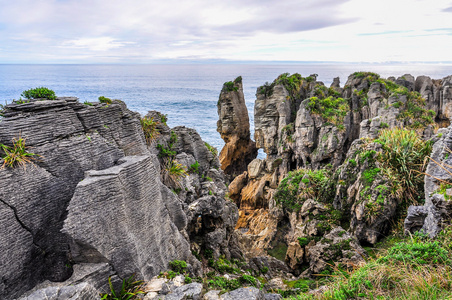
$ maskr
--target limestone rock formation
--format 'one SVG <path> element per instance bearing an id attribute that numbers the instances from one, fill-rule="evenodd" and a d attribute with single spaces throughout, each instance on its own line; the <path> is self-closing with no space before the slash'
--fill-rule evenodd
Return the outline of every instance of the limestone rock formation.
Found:
<path id="1" fill-rule="evenodd" d="M 7 105 L 2 112 L 3 117 L 0 123 L 0 143 L 14 148 L 14 142 L 24 138 L 27 152 L 36 154 L 35 159 L 24 167 L 5 167 L 0 169 L 1 186 L 0 191 L 0 275 L 0 298 L 12 299 L 23 295 L 27 297 L 57 297 L 61 299 L 83 299 L 94 293 L 107 292 L 107 280 L 110 274 L 117 284 L 134 272 L 139 279 L 149 278 L 167 269 L 169 260 L 183 259 L 189 262 L 189 270 L 194 275 L 199 274 L 201 265 L 191 252 L 214 248 L 219 249 L 216 255 L 241 256 L 234 228 L 238 215 L 236 205 L 224 199 L 226 191 L 223 172 L 219 168 L 218 157 L 208 150 L 196 131 L 182 127 L 171 129 L 166 125 L 166 116 L 156 112 L 150 112 L 145 123 L 140 124 L 140 114 L 129 111 L 123 102 L 115 100 L 109 105 L 101 103 L 82 104 L 75 98 L 67 97 L 54 100 L 33 100 L 28 103 Z M 78 266 L 107 263 L 109 269 L 105 271 L 94 268 L 85 268 L 83 279 L 79 279 Z M 181 175 L 174 178 L 174 167 Z M 143 134 L 144 125 L 148 131 Z"/>
<path id="2" fill-rule="evenodd" d="M 433 239 L 441 229 L 443 223 L 449 223 L 452 219 L 452 202 L 450 201 L 452 193 L 452 162 L 452 156 L 450 157 L 452 145 L 452 126 L 439 131 L 437 140 L 433 147 L 433 149 L 426 171 L 424 191 L 425 189 L 425 204 L 422 206 L 410 206 L 408 210 L 408 214 L 405 220 L 405 228 L 407 231 L 414 232 L 421 229 Z"/>
<path id="3" fill-rule="evenodd" d="M 247 168 L 248 163 L 254 159 L 257 155 L 257 150 L 254 143 L 250 137 L 250 129 L 248 113 L 243 93 L 242 78 L 238 77 L 232 82 L 226 82 L 220 94 L 218 104 L 217 103 L 219 119 L 217 123 L 217 130 L 220 134 L 222 139 L 226 142 L 220 153 L 220 161 L 222 170 L 232 178 L 244 172 Z"/>
<path id="4" fill-rule="evenodd" d="M 378 138 L 382 129 L 402 127 L 416 130 L 426 141 L 434 136 L 435 126 L 443 127 L 448 126 L 451 76 L 436 81 L 424 76 L 416 78 L 408 74 L 385 79 L 376 74 L 368 72 L 356 72 L 348 77 L 343 88 L 337 77 L 329 89 L 313 75 L 306 77 L 296 74 L 282 74 L 271 84 L 267 83 L 257 89 L 255 107 L 255 138 L 257 147 L 264 150 L 267 156 L 264 160 L 255 160 L 250 163 L 247 170 L 235 178 L 229 186 L 229 197 L 239 206 L 239 219 L 236 230 L 246 255 L 250 257 L 266 253 L 285 253 L 285 262 L 295 271 L 309 266 L 311 273 L 321 268 L 310 264 L 308 247 L 301 247 L 297 238 L 318 239 L 310 247 L 342 225 L 347 235 L 360 242 L 373 244 L 390 231 L 390 220 L 396 218 L 398 208 L 402 203 L 400 196 L 390 193 L 391 179 L 383 172 L 379 172 L 381 166 L 375 159 L 381 151 L 381 145 L 372 141 Z M 289 209 L 282 203 L 291 197 L 296 198 L 300 206 Z M 418 222 L 426 218 L 427 212 L 425 208 L 416 208 Z M 435 196 L 435 202 L 443 213 L 448 208 L 445 202 Z M 327 190 L 316 191 L 317 186 L 327 184 Z M 348 254 L 342 254 L 341 260 L 346 260 Z M 283 197 L 275 197 L 279 192 Z M 325 172 L 329 167 L 332 173 Z"/>

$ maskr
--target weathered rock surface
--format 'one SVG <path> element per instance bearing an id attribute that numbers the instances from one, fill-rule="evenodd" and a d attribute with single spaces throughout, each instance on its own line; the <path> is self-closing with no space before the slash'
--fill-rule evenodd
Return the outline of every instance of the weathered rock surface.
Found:
<path id="1" fill-rule="evenodd" d="M 128 156 L 118 162 L 118 166 L 98 171 L 89 171 L 82 182 L 78 184 L 68 208 L 68 215 L 64 223 L 63 231 L 72 237 L 79 250 L 79 255 L 84 256 L 84 248 L 95 249 L 100 257 L 112 263 L 121 278 L 125 278 L 133 274 L 140 278 L 149 279 L 168 266 L 166 262 L 177 259 L 189 260 L 191 256 L 189 244 L 179 232 L 175 224 L 181 224 L 181 228 L 185 227 L 186 223 L 181 205 L 176 197 L 163 199 L 161 189 L 168 189 L 159 181 L 158 172 L 149 156 Z M 182 218 L 173 222 L 172 216 Z"/>
<path id="2" fill-rule="evenodd" d="M 257 155 L 257 150 L 255 144 L 250 137 L 250 129 L 248 111 L 245 102 L 241 77 L 239 77 L 232 82 L 225 83 L 219 97 L 219 100 L 217 105 L 219 118 L 217 125 L 217 130 L 220 134 L 222 139 L 225 141 L 225 145 L 221 151 L 219 156 L 222 170 L 232 179 L 246 170 L 248 163 L 252 161 Z"/>
<path id="3" fill-rule="evenodd" d="M 264 300 L 265 298 L 263 291 L 260 290 L 254 287 L 243 287 L 245 288 L 240 288 L 224 294 L 220 296 L 220 300 L 234 300 L 238 299 L 247 300 Z"/>
<path id="4" fill-rule="evenodd" d="M 38 101 L 14 106 L 6 110 L 5 116 L 0 123 L 0 143 L 12 146 L 12 139 L 20 136 L 25 139 L 30 152 L 40 155 L 35 161 L 35 165 L 29 165 L 25 168 L 4 168 L 0 170 L 0 180 L 2 184 L 0 190 L 1 208 L 3 212 L 0 229 L 0 250 L 2 262 L 0 266 L 0 297 L 13 297 L 21 294 L 43 280 L 62 281 L 70 277 L 73 269 L 65 267 L 70 263 L 69 246 L 69 238 L 61 230 L 66 214 L 66 208 L 73 195 L 76 186 L 84 177 L 84 172 L 88 170 L 97 170 L 111 167 L 126 154 L 144 154 L 146 150 L 140 130 L 139 118 L 135 113 L 128 111 L 122 103 L 118 101 L 110 105 L 87 106 L 79 103 L 73 98 L 50 101 Z M 131 148 L 132 140 L 136 145 Z"/>
<path id="5" fill-rule="evenodd" d="M 267 84 L 257 89 L 255 107 L 255 138 L 257 147 L 264 150 L 268 157 L 263 160 L 254 160 L 248 166 L 247 171 L 236 177 L 229 187 L 229 196 L 239 207 L 239 219 L 236 230 L 247 257 L 262 256 L 266 252 L 285 251 L 287 264 L 294 270 L 305 268 L 310 260 L 307 248 L 300 247 L 297 237 L 321 239 L 341 223 L 346 228 L 345 232 L 360 242 L 374 244 L 389 232 L 391 224 L 387 221 L 395 217 L 401 200 L 389 193 L 389 178 L 385 177 L 374 157 L 380 151 L 379 144 L 370 143 L 370 139 L 376 139 L 383 128 L 405 127 L 415 128 L 427 139 L 433 136 L 435 122 L 441 127 L 448 126 L 450 113 L 452 75 L 437 81 L 425 76 L 415 78 L 408 74 L 395 78 L 384 79 L 373 73 L 358 72 L 349 76 L 342 89 L 338 77 L 328 89 L 314 75 L 304 78 L 297 74 L 292 75 L 282 74 L 271 84 Z M 321 169 L 331 164 L 333 169 L 338 171 L 331 176 L 337 193 L 329 199 L 323 199 L 326 206 L 319 215 L 313 215 L 310 208 L 308 214 L 301 212 L 296 213 L 280 209 L 275 202 L 274 195 L 279 184 L 289 172 L 301 167 L 310 170 Z M 421 226 L 429 214 L 426 208 L 411 208 L 416 214 L 415 228 Z M 447 204 L 436 195 L 435 200 L 443 215 L 447 215 Z M 303 177 L 293 186 L 301 193 L 310 186 L 301 182 L 308 179 Z M 331 219 L 333 212 L 337 221 L 327 223 L 321 218 Z M 375 171 L 370 177 L 364 172 L 371 169 Z M 366 153 L 373 157 L 362 158 L 362 153 Z M 311 271 L 320 267 L 309 265 Z M 311 102 L 312 97 L 318 98 Z M 325 251 L 321 255 L 327 256 Z"/>
<path id="6" fill-rule="evenodd" d="M 426 169 L 425 184 L 424 188 L 425 192 L 425 204 L 422 206 L 410 206 L 405 221 L 405 230 L 412 232 L 417 231 L 421 229 L 432 238 L 436 236 L 441 229 L 443 223 L 449 223 L 452 219 L 452 201 L 450 201 L 452 193 L 451 189 L 452 177 L 452 157 L 450 158 L 452 143 L 452 127 L 441 130 L 438 135 L 441 135 L 434 145 L 430 160 Z"/>
<path id="7" fill-rule="evenodd" d="M 157 122 L 157 133 L 152 140 L 146 141 L 141 127 L 139 114 L 127 110 L 125 104 L 116 100 L 110 105 L 103 104 L 85 105 L 78 102 L 76 98 L 60 98 L 54 101 L 33 101 L 29 103 L 8 105 L 4 111 L 0 126 L 0 143 L 12 146 L 12 139 L 20 136 L 26 139 L 27 150 L 40 156 L 33 165 L 28 164 L 26 168 L 0 168 L 1 183 L 0 192 L 0 298 L 12 299 L 35 287 L 30 293 L 63 299 L 82 299 L 94 290 L 103 291 L 111 274 L 119 281 L 134 272 L 139 279 L 147 279 L 168 268 L 169 260 L 182 259 L 189 262 L 188 271 L 195 276 L 199 274 L 201 265 L 190 250 L 201 251 L 208 248 L 221 248 L 217 255 L 242 256 L 233 230 L 238 216 L 236 205 L 224 199 L 226 188 L 217 157 L 207 149 L 196 131 L 183 127 L 171 129 L 166 125 L 166 117 L 156 112 L 150 112 L 148 116 Z M 175 180 L 176 186 L 162 184 L 162 179 L 168 172 L 166 162 L 159 154 L 158 143 L 171 149 L 187 171 L 196 161 L 200 166 L 181 180 Z M 77 282 L 77 267 L 86 264 L 109 263 L 110 273 L 93 269 Z M 190 210 L 190 205 L 199 199 L 199 210 Z M 177 195 L 175 187 L 181 190 Z M 66 287 L 72 284 L 76 289 Z"/>

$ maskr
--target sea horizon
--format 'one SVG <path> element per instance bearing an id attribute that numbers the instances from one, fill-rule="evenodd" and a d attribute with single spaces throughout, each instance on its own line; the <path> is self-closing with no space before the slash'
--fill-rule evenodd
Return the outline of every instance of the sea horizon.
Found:
<path id="1" fill-rule="evenodd" d="M 398 77 L 408 73 L 414 76 L 425 75 L 435 79 L 441 79 L 452 74 L 452 64 L 442 63 L 333 63 L 329 62 L 293 63 L 268 62 L 264 64 L 227 63 L 131 64 L 75 64 L 69 63 L 53 64 L 32 64 L 22 63 L 0 64 L 0 100 L 2 104 L 19 98 L 22 91 L 40 86 L 45 86 L 55 91 L 58 96 L 76 96 L 82 101 L 97 101 L 99 95 L 124 101 L 131 110 L 139 112 L 143 117 L 149 110 L 156 110 L 168 115 L 168 123 L 171 127 L 184 126 L 196 129 L 203 139 L 220 150 L 224 144 L 216 130 L 216 123 L 218 118 L 216 105 L 223 83 L 234 79 L 238 76 L 242 76 L 246 103 L 250 120 L 252 139 L 254 134 L 254 105 L 256 89 L 267 82 L 271 82 L 282 73 L 299 73 L 303 76 L 318 74 L 317 80 L 329 86 L 335 77 L 339 77 L 343 87 L 349 75 L 357 71 L 368 71 L 375 72 L 386 78 L 390 76 Z"/>

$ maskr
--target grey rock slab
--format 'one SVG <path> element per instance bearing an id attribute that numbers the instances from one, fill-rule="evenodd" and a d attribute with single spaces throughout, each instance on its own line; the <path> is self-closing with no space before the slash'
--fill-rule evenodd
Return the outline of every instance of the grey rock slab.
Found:
<path id="1" fill-rule="evenodd" d="M 63 231 L 71 236 L 75 243 L 89 245 L 111 262 L 120 277 L 125 278 L 133 274 L 146 280 L 150 279 L 161 271 L 167 268 L 167 262 L 176 259 L 186 260 L 191 255 L 188 243 L 179 232 L 172 220 L 165 201 L 177 201 L 177 199 L 169 198 L 163 199 L 161 191 L 161 184 L 157 170 L 149 156 L 128 156 L 121 160 L 120 165 L 104 170 L 87 172 L 87 177 L 78 185 L 68 208 L 68 215 L 65 221 Z M 180 204 L 171 207 L 182 209 Z"/>
<path id="2" fill-rule="evenodd" d="M 220 300 L 239 300 L 237 299 L 246 300 L 263 300 L 265 299 L 264 292 L 254 287 L 243 287 L 245 288 L 240 288 L 224 294 L 220 296 Z"/>

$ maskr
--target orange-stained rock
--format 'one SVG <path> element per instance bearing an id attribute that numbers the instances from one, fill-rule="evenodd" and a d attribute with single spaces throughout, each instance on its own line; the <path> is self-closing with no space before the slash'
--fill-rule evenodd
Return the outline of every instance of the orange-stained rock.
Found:
<path id="1" fill-rule="evenodd" d="M 237 77 L 233 82 L 228 82 L 224 84 L 217 103 L 219 119 L 217 123 L 217 131 L 221 134 L 221 138 L 225 141 L 225 145 L 219 155 L 221 167 L 228 176 L 230 180 L 247 170 L 247 166 L 257 155 L 257 149 L 254 142 L 250 137 L 250 129 L 248 111 L 246 107 L 243 90 L 241 77 Z"/>

